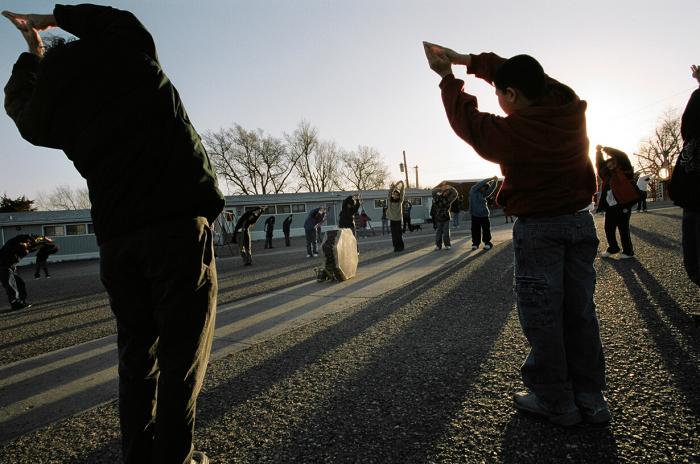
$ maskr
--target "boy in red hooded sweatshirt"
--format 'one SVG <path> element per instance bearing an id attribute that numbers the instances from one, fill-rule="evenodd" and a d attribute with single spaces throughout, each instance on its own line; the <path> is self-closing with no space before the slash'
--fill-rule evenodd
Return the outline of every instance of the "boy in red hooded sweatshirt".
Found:
<path id="1" fill-rule="evenodd" d="M 593 219 L 588 209 L 597 186 L 590 158 L 585 116 L 586 105 L 572 89 L 547 76 L 538 62 L 530 56 L 519 55 L 506 60 L 492 53 L 462 54 L 434 44 L 424 43 L 424 49 L 431 69 L 441 76 L 442 100 L 451 126 L 457 135 L 473 147 L 482 158 L 500 164 L 504 179 L 497 202 L 505 207 L 505 214 L 518 217 L 513 230 L 515 288 L 520 322 L 531 349 L 521 369 L 523 381 L 528 391 L 515 394 L 514 401 L 518 410 L 539 415 L 558 425 L 571 426 L 580 422 L 607 423 L 611 417 L 603 392 L 605 388 L 605 366 L 593 296 L 595 287 L 595 271 L 593 265 L 599 243 Z M 451 65 L 465 65 L 468 72 L 495 86 L 495 92 L 505 117 L 479 111 L 476 97 L 464 92 L 464 81 L 454 78 Z"/>

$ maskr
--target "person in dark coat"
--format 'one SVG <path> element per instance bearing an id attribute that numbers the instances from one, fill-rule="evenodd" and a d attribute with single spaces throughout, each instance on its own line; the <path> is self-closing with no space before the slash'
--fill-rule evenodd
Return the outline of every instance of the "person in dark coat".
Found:
<path id="1" fill-rule="evenodd" d="M 669 192 L 674 204 L 683 208 L 682 229 L 682 245 L 684 265 L 689 278 L 695 285 L 700 286 L 700 87 L 691 94 L 681 119 L 681 134 L 684 144 L 673 171 L 669 188 Z M 700 67 L 696 65 L 691 66 L 692 77 L 700 84 Z M 700 308 L 695 307 L 690 310 L 695 320 L 696 324 L 700 324 Z"/>
<path id="2" fill-rule="evenodd" d="M 119 362 L 119 404 L 123 459 L 126 463 L 159 462 L 209 462 L 204 453 L 193 451 L 195 408 L 209 359 L 216 311 L 217 280 L 211 226 L 223 208 L 224 202 L 212 164 L 176 90 L 160 65 L 153 37 L 131 12 L 95 5 L 56 5 L 51 15 L 3 13 L 26 39 L 30 51 L 19 56 L 5 89 L 5 110 L 15 123 L 22 137 L 34 145 L 63 150 L 87 182 L 92 206 L 91 215 L 100 252 L 100 274 L 116 318 Z M 38 31 L 59 27 L 78 38 L 46 52 Z"/>
<path id="3" fill-rule="evenodd" d="M 616 170 L 620 170 L 632 185 L 634 182 L 634 170 L 626 153 L 613 148 L 596 145 L 596 162 L 598 174 L 603 180 L 603 184 L 598 209 L 605 212 L 604 227 L 608 248 L 599 255 L 604 258 L 608 258 L 618 253 L 620 259 L 630 259 L 635 255 L 631 238 L 629 224 L 633 205 L 637 203 L 637 199 L 632 203 L 623 204 L 615 196 L 611 186 L 611 178 Z M 615 231 L 619 231 L 622 250 L 618 244 Z M 603 151 L 611 157 L 606 161 L 603 157 Z"/>
<path id="4" fill-rule="evenodd" d="M 326 212 L 325 208 L 315 208 L 309 212 L 304 224 L 306 238 L 307 258 L 318 256 L 317 230 L 326 217 Z"/>
<path id="5" fill-rule="evenodd" d="M 355 236 L 356 234 L 356 226 L 354 217 L 358 213 L 361 203 L 358 198 L 349 195 L 343 202 L 341 208 L 338 225 L 339 228 L 350 228 Z"/>
<path id="6" fill-rule="evenodd" d="M 290 245 L 290 232 L 291 224 L 293 220 L 293 216 L 291 213 L 283 222 L 283 232 L 285 239 L 285 244 L 288 248 Z"/>
<path id="7" fill-rule="evenodd" d="M 42 269 L 46 278 L 51 277 L 48 270 L 47 261 L 49 256 L 58 252 L 59 250 L 57 245 L 52 240 L 44 236 L 44 240 L 38 244 L 38 248 L 36 254 L 36 258 L 34 278 L 39 279 Z"/>
<path id="8" fill-rule="evenodd" d="M 22 234 L 9 239 L 0 250 L 0 281 L 5 289 L 11 306 L 11 310 L 18 310 L 31 307 L 31 304 L 26 302 L 27 295 L 25 283 L 17 271 L 17 265 L 23 257 L 24 257 L 35 248 L 35 240 L 31 235 Z"/>
<path id="9" fill-rule="evenodd" d="M 266 239 L 264 248 L 273 248 L 272 244 L 273 232 L 274 232 L 275 216 L 271 215 L 264 223 L 264 227 L 266 235 Z"/>
<path id="10" fill-rule="evenodd" d="M 256 223 L 266 208 L 265 206 L 258 206 L 242 214 L 235 226 L 233 233 L 233 242 L 239 244 L 240 254 L 246 266 L 252 265 L 252 242 L 250 230 Z M 237 234 L 238 230 L 241 230 L 241 238 L 239 243 L 237 240 Z"/>
<path id="11" fill-rule="evenodd" d="M 414 230 L 411 224 L 411 213 L 412 205 L 411 201 L 407 200 L 407 199 L 403 201 L 402 210 L 403 215 L 402 220 L 403 218 L 403 224 L 402 233 L 406 233 L 407 228 L 410 233 Z"/>

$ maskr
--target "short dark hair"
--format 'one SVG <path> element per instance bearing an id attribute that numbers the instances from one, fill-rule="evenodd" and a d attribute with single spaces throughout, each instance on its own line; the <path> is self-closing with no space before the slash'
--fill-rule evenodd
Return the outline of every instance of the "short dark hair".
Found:
<path id="1" fill-rule="evenodd" d="M 543 68 L 536 59 L 528 55 L 523 54 L 512 57 L 504 62 L 496 71 L 494 77 L 494 83 L 497 89 L 504 93 L 509 86 L 516 89 L 524 94 L 524 96 L 530 100 L 535 100 L 543 95 L 545 88 L 545 76 Z"/>

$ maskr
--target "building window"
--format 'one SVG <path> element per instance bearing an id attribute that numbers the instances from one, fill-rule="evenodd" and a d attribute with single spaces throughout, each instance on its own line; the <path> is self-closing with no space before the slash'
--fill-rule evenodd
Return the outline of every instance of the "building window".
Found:
<path id="1" fill-rule="evenodd" d="M 66 235 L 64 226 L 60 225 L 48 225 L 50 226 L 45 226 L 43 227 L 44 233 L 45 236 L 54 237 L 62 236 Z"/>
<path id="2" fill-rule="evenodd" d="M 88 223 L 87 226 L 88 234 L 94 234 L 94 228 L 93 223 Z"/>
<path id="3" fill-rule="evenodd" d="M 293 214 L 294 213 L 302 213 L 306 212 L 306 205 L 304 204 L 292 204 L 291 206 Z"/>
<path id="4" fill-rule="evenodd" d="M 412 203 L 412 205 L 416 206 L 417 205 L 422 205 L 422 198 L 420 197 L 412 197 L 407 199 Z"/>
<path id="5" fill-rule="evenodd" d="M 277 205 L 276 208 L 276 213 L 279 214 L 289 214 L 291 211 L 291 205 Z"/>
<path id="6" fill-rule="evenodd" d="M 381 209 L 387 206 L 386 205 L 387 200 L 385 199 L 375 199 L 374 202 L 374 207 L 377 209 Z"/>
<path id="7" fill-rule="evenodd" d="M 65 229 L 66 235 L 86 235 L 87 230 L 86 229 L 86 224 L 70 224 L 65 226 Z"/>

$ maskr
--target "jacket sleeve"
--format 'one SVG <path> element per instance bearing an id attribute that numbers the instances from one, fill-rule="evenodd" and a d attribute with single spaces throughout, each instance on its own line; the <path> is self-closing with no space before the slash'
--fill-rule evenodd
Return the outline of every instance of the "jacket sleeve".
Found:
<path id="1" fill-rule="evenodd" d="M 94 39 L 104 44 L 108 44 L 122 48 L 136 49 L 145 52 L 148 56 L 157 61 L 157 54 L 152 36 L 138 19 L 130 12 L 104 6 L 84 4 L 75 6 L 57 5 L 54 9 L 54 16 L 59 27 L 82 39 Z"/>
<path id="2" fill-rule="evenodd" d="M 483 180 L 482 180 L 477 183 L 470 188 L 470 191 L 476 191 L 480 189 L 485 185 L 487 184 L 488 180 L 489 179 L 485 179 Z"/>
<path id="3" fill-rule="evenodd" d="M 478 78 L 482 79 L 492 85 L 496 70 L 507 60 L 499 56 L 494 53 L 488 52 L 476 55 L 471 53 L 471 63 L 467 71 L 468 74 L 473 74 Z"/>
<path id="4" fill-rule="evenodd" d="M 478 111 L 477 97 L 464 92 L 464 81 L 455 78 L 452 74 L 447 74 L 440 83 L 443 104 L 450 125 L 457 135 L 474 148 L 482 158 L 499 164 L 517 160 L 518 149 L 514 145 L 508 118 L 501 117 L 493 114 Z"/>
<path id="5" fill-rule="evenodd" d="M 448 190 L 448 194 L 447 199 L 450 204 L 458 197 L 458 192 L 454 187 L 450 186 L 449 186 L 447 190 Z"/>
<path id="6" fill-rule="evenodd" d="M 60 148 L 51 138 L 51 118 L 53 111 L 52 81 L 45 79 L 39 79 L 39 73 L 40 59 L 35 55 L 28 53 L 22 53 L 13 67 L 11 76 L 4 89 L 5 95 L 4 106 L 6 112 L 15 123 L 23 138 L 34 145 L 55 148 Z"/>
<path id="7" fill-rule="evenodd" d="M 486 195 L 483 197 L 488 198 L 489 198 L 495 193 L 498 186 L 498 181 L 490 181 L 489 183 L 490 189 Z"/>

